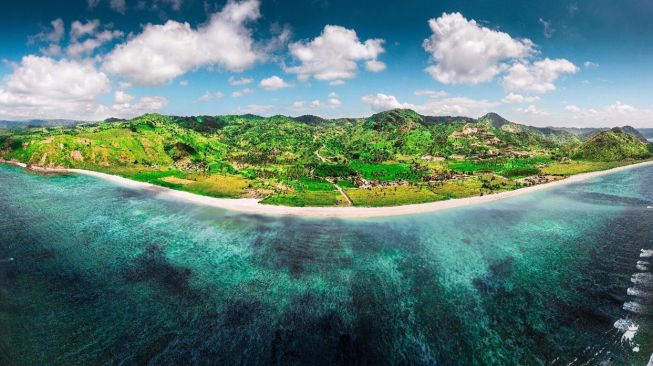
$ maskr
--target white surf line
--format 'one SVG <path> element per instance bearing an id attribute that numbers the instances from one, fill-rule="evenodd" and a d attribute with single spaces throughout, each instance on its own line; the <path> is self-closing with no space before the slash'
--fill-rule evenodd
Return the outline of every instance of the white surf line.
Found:
<path id="1" fill-rule="evenodd" d="M 624 302 L 622 309 L 631 313 L 636 314 L 645 315 L 649 313 L 650 308 L 649 304 L 653 298 L 653 293 L 650 292 L 653 285 L 653 273 L 647 272 L 650 262 L 641 259 L 636 262 L 635 268 L 640 272 L 633 273 L 630 280 L 635 286 L 627 288 L 627 296 L 631 297 L 631 301 Z M 619 319 L 614 323 L 614 327 L 623 332 L 621 342 L 627 342 L 632 348 L 632 352 L 639 352 L 640 349 L 639 344 L 634 343 L 634 338 L 640 326 L 631 319 Z M 653 250 L 641 248 L 639 258 L 648 258 L 653 256 Z"/>
<path id="2" fill-rule="evenodd" d="M 114 175 L 81 169 L 54 169 L 31 166 L 30 169 L 43 172 L 66 173 L 76 173 L 96 177 L 123 186 L 154 191 L 163 195 L 193 203 L 251 214 L 255 214 L 279 216 L 290 216 L 336 218 L 362 218 L 385 217 L 425 213 L 446 209 L 462 207 L 487 203 L 564 185 L 583 181 L 588 179 L 634 168 L 653 165 L 653 161 L 638 163 L 601 171 L 576 174 L 563 179 L 551 182 L 499 193 L 418 204 L 382 207 L 297 207 L 270 205 L 262 204 L 256 199 L 239 198 L 235 199 L 209 197 L 159 186 L 149 183 L 140 182 Z M 13 161 L 0 161 L 26 168 L 26 164 Z"/>

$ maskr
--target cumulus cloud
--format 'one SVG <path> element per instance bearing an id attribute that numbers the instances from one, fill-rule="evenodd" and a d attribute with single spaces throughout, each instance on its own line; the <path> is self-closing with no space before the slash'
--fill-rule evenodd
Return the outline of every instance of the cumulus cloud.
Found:
<path id="1" fill-rule="evenodd" d="M 48 57 L 30 55 L 24 57 L 11 74 L 6 77 L 0 87 L 0 115 L 11 118 L 66 117 L 80 117 L 94 112 L 96 106 L 94 102 L 95 98 L 110 91 L 111 86 L 109 80 L 105 74 L 96 70 L 92 63 L 84 61 L 55 60 Z"/>
<path id="2" fill-rule="evenodd" d="M 362 101 L 370 106 L 373 111 L 378 112 L 396 108 L 407 109 L 412 109 L 421 114 L 426 115 L 443 115 L 472 116 L 481 115 L 490 112 L 492 108 L 496 107 L 499 103 L 462 97 L 443 97 L 437 94 L 430 97 L 425 103 L 419 104 L 400 102 L 395 96 L 379 93 L 375 94 L 362 97 Z"/>
<path id="3" fill-rule="evenodd" d="M 539 101 L 541 97 L 535 96 L 525 96 L 518 94 L 512 93 L 507 94 L 502 100 L 502 102 L 507 104 L 522 103 L 535 103 Z"/>
<path id="4" fill-rule="evenodd" d="M 556 89 L 554 82 L 563 74 L 572 74 L 579 71 L 578 67 L 566 59 L 546 59 L 533 61 L 538 54 L 537 46 L 529 39 L 515 39 L 508 34 L 479 25 L 476 21 L 467 19 L 459 13 L 444 13 L 441 17 L 428 21 L 433 35 L 422 43 L 424 48 L 429 53 L 434 64 L 425 69 L 436 80 L 445 84 L 468 84 L 472 85 L 490 81 L 501 74 L 503 87 L 509 92 L 520 91 L 539 93 L 545 93 Z M 550 22 L 540 19 L 550 37 L 553 33 Z"/>
<path id="5" fill-rule="evenodd" d="M 10 75 L 6 76 L 0 86 L 0 118 L 13 119 L 48 118 L 90 119 L 94 120 L 103 119 L 111 116 L 128 117 L 161 109 L 167 104 L 167 99 L 154 96 L 143 96 L 134 104 L 135 98 L 125 92 L 126 86 L 115 92 L 113 105 L 108 106 L 98 103 L 98 98 L 111 90 L 111 83 L 104 73 L 96 69 L 94 64 L 88 60 L 56 60 L 48 57 L 29 55 L 23 58 Z"/>
<path id="6" fill-rule="evenodd" d="M 251 30 L 247 27 L 248 23 L 260 18 L 259 0 L 246 0 L 239 2 L 230 0 L 221 11 L 212 15 L 208 23 L 194 29 L 187 23 L 182 23 L 170 20 L 162 25 L 147 24 L 141 33 L 131 38 L 128 42 L 119 45 L 107 55 L 103 64 L 103 69 L 111 73 L 116 74 L 141 85 L 161 85 L 187 72 L 203 66 L 218 66 L 231 71 L 241 71 L 253 65 L 263 57 L 255 49 Z"/>
<path id="7" fill-rule="evenodd" d="M 164 108 L 168 104 L 168 100 L 166 98 L 158 96 L 144 96 L 139 98 L 138 102 L 134 103 L 135 98 L 134 97 L 123 92 L 116 92 L 114 99 L 114 103 L 110 108 L 102 106 L 99 108 L 98 112 L 104 115 L 125 118 L 130 118 L 147 113 L 158 111 Z"/>
<path id="8" fill-rule="evenodd" d="M 579 71 L 579 68 L 569 61 L 565 59 L 551 59 L 547 58 L 533 63 L 516 63 L 509 68 L 506 75 L 502 79 L 502 83 L 505 89 L 509 91 L 522 91 L 538 93 L 544 93 L 557 89 L 554 83 L 562 74 L 573 74 Z"/>
<path id="9" fill-rule="evenodd" d="M 292 87 L 293 85 L 286 82 L 281 78 L 275 75 L 268 78 L 263 79 L 260 83 L 260 87 L 266 90 L 270 91 L 274 91 L 279 89 L 288 88 Z"/>
<path id="10" fill-rule="evenodd" d="M 368 71 L 377 72 L 384 70 L 386 65 L 377 59 L 384 51 L 382 39 L 369 39 L 363 42 L 360 41 L 355 31 L 339 26 L 327 25 L 319 36 L 312 40 L 296 42 L 289 45 L 290 54 L 301 63 L 297 66 L 285 67 L 286 72 L 296 74 L 300 81 L 305 81 L 312 77 L 318 80 L 327 81 L 332 81 L 331 85 L 338 85 L 344 83 L 344 80 L 353 78 L 357 74 L 358 62 L 365 62 L 365 66 Z"/>
<path id="11" fill-rule="evenodd" d="M 534 45 L 529 39 L 515 39 L 506 33 L 490 29 L 479 25 L 473 20 L 468 20 L 459 13 L 444 13 L 441 17 L 429 20 L 432 36 L 423 42 L 424 49 L 429 52 L 434 64 L 425 69 L 433 78 L 445 84 L 475 84 L 490 81 L 506 67 L 505 61 L 528 57 L 535 52 Z"/>
<path id="12" fill-rule="evenodd" d="M 370 105 L 371 109 L 378 112 L 387 110 L 392 109 L 404 109 L 413 108 L 414 105 L 407 103 L 400 103 L 395 96 L 383 94 L 384 93 L 376 93 L 378 94 L 364 96 L 360 99 L 366 104 Z"/>

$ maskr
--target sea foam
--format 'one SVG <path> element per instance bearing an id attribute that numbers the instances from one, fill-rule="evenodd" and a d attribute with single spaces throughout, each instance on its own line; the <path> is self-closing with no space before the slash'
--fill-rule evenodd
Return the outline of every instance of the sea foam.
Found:
<path id="1" fill-rule="evenodd" d="M 653 250 L 649 249 L 641 249 L 640 257 L 643 258 L 653 257 Z"/>
<path id="2" fill-rule="evenodd" d="M 621 339 L 622 342 L 625 341 L 631 342 L 633 339 L 639 328 L 639 326 L 631 320 L 625 319 L 619 319 L 614 323 L 614 327 L 624 332 Z"/>
<path id="3" fill-rule="evenodd" d="M 636 273 L 631 276 L 631 282 L 637 285 L 648 285 L 653 283 L 653 274 L 646 272 L 642 272 L 644 273 Z"/>

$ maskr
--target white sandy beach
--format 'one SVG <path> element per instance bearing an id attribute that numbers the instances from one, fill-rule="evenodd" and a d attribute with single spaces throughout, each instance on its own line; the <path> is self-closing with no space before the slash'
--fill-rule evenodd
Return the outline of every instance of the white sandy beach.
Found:
<path id="1" fill-rule="evenodd" d="M 592 178 L 638 167 L 653 165 L 653 161 L 648 161 L 601 171 L 577 174 L 557 181 L 494 194 L 426 203 L 386 207 L 295 207 L 260 204 L 257 199 L 240 199 L 214 198 L 176 190 L 147 183 L 132 180 L 118 176 L 98 172 L 79 169 L 51 169 L 36 167 L 30 167 L 34 170 L 46 172 L 83 174 L 106 180 L 121 186 L 154 191 L 162 195 L 172 198 L 203 205 L 252 214 L 273 215 L 287 215 L 307 217 L 360 218 L 383 217 L 423 213 L 446 209 L 486 203 L 517 196 L 562 185 L 583 181 Z M 26 168 L 26 164 L 7 161 L 0 161 Z"/>

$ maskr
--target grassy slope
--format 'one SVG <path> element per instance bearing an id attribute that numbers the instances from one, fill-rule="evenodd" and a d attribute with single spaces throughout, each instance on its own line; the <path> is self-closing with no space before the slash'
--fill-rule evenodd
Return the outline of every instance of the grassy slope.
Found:
<path id="1" fill-rule="evenodd" d="M 79 168 L 106 172 L 177 189 L 215 197 L 259 197 L 264 203 L 300 206 L 329 206 L 346 203 L 332 182 L 343 188 L 356 206 L 380 206 L 416 203 L 490 193 L 522 187 L 521 178 L 540 174 L 565 175 L 607 168 L 627 163 L 627 159 L 648 157 L 648 146 L 616 130 L 602 133 L 585 142 L 571 133 L 523 126 L 509 122 L 494 114 L 475 120 L 459 118 L 425 118 L 410 110 L 393 110 L 362 119 L 332 120 L 310 119 L 305 122 L 282 116 L 266 118 L 250 116 L 186 117 L 182 118 L 154 115 L 145 115 L 126 122 L 108 122 L 64 128 L 40 128 L 12 131 L 0 130 L 0 157 L 42 166 Z M 590 161 L 564 161 L 572 157 Z"/>

